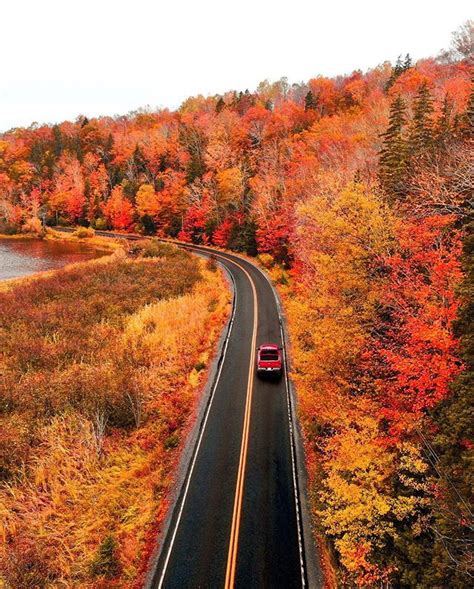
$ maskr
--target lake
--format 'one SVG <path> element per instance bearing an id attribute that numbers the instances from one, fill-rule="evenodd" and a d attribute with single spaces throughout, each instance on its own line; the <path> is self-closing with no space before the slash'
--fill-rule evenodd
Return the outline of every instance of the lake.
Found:
<path id="1" fill-rule="evenodd" d="M 2 239 L 0 241 L 0 280 L 15 278 L 33 274 L 37 272 L 59 268 L 67 264 L 84 261 L 103 256 L 105 252 L 83 243 L 29 239 Z"/>

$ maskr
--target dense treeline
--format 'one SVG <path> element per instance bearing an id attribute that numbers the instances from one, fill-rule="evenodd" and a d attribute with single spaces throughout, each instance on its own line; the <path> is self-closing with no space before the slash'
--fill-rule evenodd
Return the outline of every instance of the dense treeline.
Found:
<path id="1" fill-rule="evenodd" d="M 150 233 L 155 232 L 242 249 L 271 253 L 280 260 L 289 261 L 294 254 L 289 244 L 295 221 L 295 204 L 316 192 L 321 174 L 330 172 L 345 181 L 356 179 L 374 186 L 378 175 L 378 153 L 383 140 L 380 176 L 382 185 L 395 195 L 398 183 L 410 165 L 415 190 L 427 192 L 428 173 L 417 175 L 413 164 L 430 140 L 448 145 L 453 134 L 461 134 L 464 125 L 463 114 L 470 86 L 467 62 L 441 63 L 427 59 L 395 76 L 387 63 L 365 74 L 358 72 L 336 79 L 316 78 L 305 84 L 289 85 L 284 79 L 273 84 L 261 83 L 256 93 L 230 93 L 222 97 L 187 99 L 178 112 L 136 113 L 126 117 L 92 119 L 81 117 L 74 123 L 11 130 L 0 137 L 0 218 L 4 231 L 12 232 L 24 225 L 33 229 L 39 217 L 49 223 L 87 223 L 97 228 L 134 229 Z M 445 165 L 458 166 L 456 152 Z M 423 132 L 425 118 L 433 122 L 433 127 Z M 408 130 L 405 124 L 413 109 L 413 120 Z M 389 108 L 391 125 L 386 130 Z"/>
<path id="2" fill-rule="evenodd" d="M 286 80 L 260 84 L 256 91 L 188 99 L 177 112 L 138 112 L 125 117 L 88 120 L 81 116 L 75 123 L 11 130 L 0 139 L 0 216 L 4 231 L 40 230 L 39 220 L 162 234 L 258 254 L 282 288 L 290 320 L 295 373 L 307 454 L 316 526 L 329 541 L 327 560 L 335 563 L 341 584 L 369 586 L 386 581 L 394 587 L 466 587 L 472 578 L 471 480 L 467 466 L 473 455 L 468 429 L 472 383 L 472 237 L 468 230 L 473 205 L 472 146 L 473 109 L 471 24 L 467 24 L 455 38 L 452 50 L 435 59 L 426 59 L 413 64 L 409 55 L 395 64 L 332 79 L 317 77 L 306 83 L 289 85 Z"/>

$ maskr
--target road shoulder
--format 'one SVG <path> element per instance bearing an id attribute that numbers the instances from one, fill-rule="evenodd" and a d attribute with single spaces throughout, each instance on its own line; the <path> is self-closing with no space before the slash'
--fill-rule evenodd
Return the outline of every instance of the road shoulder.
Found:
<path id="1" fill-rule="evenodd" d="M 152 589 L 156 580 L 159 562 L 176 512 L 179 508 L 179 501 L 183 491 L 195 452 L 199 436 L 203 428 L 207 411 L 212 399 L 212 394 L 223 358 L 226 344 L 230 335 L 236 302 L 234 281 L 231 274 L 224 265 L 219 264 L 232 295 L 232 309 L 218 341 L 216 351 L 208 372 L 207 379 L 202 391 L 196 412 L 196 420 L 187 437 L 176 473 L 176 478 L 169 496 L 169 507 L 168 512 L 157 533 L 155 546 L 147 566 L 144 585 L 144 589 Z"/>

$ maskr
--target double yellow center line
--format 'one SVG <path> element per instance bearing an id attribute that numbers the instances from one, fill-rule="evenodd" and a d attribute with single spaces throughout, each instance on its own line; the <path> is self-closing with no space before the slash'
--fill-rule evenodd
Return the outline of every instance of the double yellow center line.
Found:
<path id="1" fill-rule="evenodd" d="M 233 589 L 235 582 L 236 565 L 237 559 L 240 524 L 248 446 L 253 389 L 254 380 L 256 347 L 258 323 L 258 304 L 257 293 L 254 281 L 249 272 L 240 264 L 233 259 L 224 256 L 205 246 L 199 246 L 195 248 L 188 246 L 191 249 L 200 249 L 209 250 L 218 258 L 224 259 L 238 267 L 247 277 L 251 285 L 253 296 L 253 307 L 254 311 L 253 320 L 253 325 L 249 366 L 245 410 L 240 455 L 237 477 L 232 520 L 230 539 L 227 562 L 225 584 L 225 589 Z"/>
<path id="2" fill-rule="evenodd" d="M 228 553 L 225 584 L 225 589 L 229 589 L 234 588 L 237 557 L 242 504 L 249 435 L 254 376 L 257 332 L 258 320 L 258 305 L 257 294 L 255 284 L 248 271 L 241 265 L 233 261 L 246 275 L 250 282 L 253 292 L 254 316 L 250 360 L 248 375 L 247 391 L 241 447 L 234 502 L 230 541 Z"/>

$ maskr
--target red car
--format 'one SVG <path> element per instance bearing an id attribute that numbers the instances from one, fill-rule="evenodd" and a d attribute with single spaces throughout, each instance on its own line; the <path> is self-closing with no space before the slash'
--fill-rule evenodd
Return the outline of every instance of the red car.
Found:
<path id="1" fill-rule="evenodd" d="M 282 374 L 283 369 L 282 348 L 277 345 L 268 343 L 260 345 L 257 350 L 257 374 L 260 376 L 266 375 L 280 377 Z"/>

